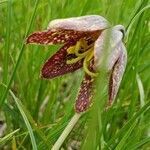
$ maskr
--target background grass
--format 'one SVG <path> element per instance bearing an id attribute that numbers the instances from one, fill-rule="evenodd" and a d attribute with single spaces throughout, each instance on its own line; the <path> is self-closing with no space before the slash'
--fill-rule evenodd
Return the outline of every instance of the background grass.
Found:
<path id="1" fill-rule="evenodd" d="M 63 145 L 63 148 L 66 149 L 72 145 L 77 149 L 90 150 L 98 149 L 135 150 L 137 149 L 150 150 L 150 98 L 150 51 L 150 34 L 149 19 L 150 13 L 148 8 L 138 17 L 133 19 L 142 9 L 150 4 L 148 0 L 91 0 L 56 0 L 44 0 L 40 1 L 30 0 L 0 0 L 0 82 L 5 85 L 0 85 L 0 119 L 6 126 L 5 132 L 0 139 L 0 149 L 34 149 L 45 150 L 50 148 L 60 135 L 74 113 L 74 103 L 81 82 L 83 77 L 83 70 L 51 80 L 43 80 L 39 78 L 40 69 L 45 60 L 57 51 L 58 46 L 46 46 L 24 45 L 25 38 L 27 34 L 37 30 L 41 30 L 46 29 L 49 21 L 58 18 L 95 14 L 101 15 L 108 19 L 112 25 L 120 24 L 124 25 L 127 30 L 131 22 L 133 23 L 125 40 L 125 44 L 128 52 L 128 61 L 126 71 L 115 103 L 108 111 L 104 111 L 103 102 L 107 93 L 99 92 L 100 96 L 95 96 L 95 104 L 90 111 L 84 114 L 75 127 Z M 103 76 L 98 79 L 97 90 L 100 91 L 104 85 Z M 11 94 L 7 93 L 10 86 Z"/>

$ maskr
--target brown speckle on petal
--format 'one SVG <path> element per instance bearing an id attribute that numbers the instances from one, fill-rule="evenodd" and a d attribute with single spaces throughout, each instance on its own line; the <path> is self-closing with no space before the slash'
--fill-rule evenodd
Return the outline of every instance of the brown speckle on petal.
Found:
<path id="1" fill-rule="evenodd" d="M 84 32 L 80 32 L 71 30 L 57 29 L 49 29 L 49 30 L 38 32 L 36 32 L 32 34 L 27 38 L 26 43 L 29 44 L 42 44 L 46 45 L 59 44 L 64 44 L 64 43 L 76 41 L 81 38 L 85 36 L 87 34 Z"/>
<path id="2" fill-rule="evenodd" d="M 83 63 L 83 60 L 82 59 L 77 62 L 73 64 L 67 64 L 66 62 L 68 58 L 67 55 L 67 50 L 71 45 L 73 43 L 69 43 L 65 45 L 62 48 L 50 58 L 47 60 L 43 67 L 41 71 L 41 77 L 44 78 L 50 79 L 67 73 L 72 72 L 73 72 L 78 69 L 82 67 Z"/>
<path id="3" fill-rule="evenodd" d="M 118 91 L 120 84 L 121 81 L 125 70 L 127 59 L 127 54 L 125 48 L 123 44 L 120 45 L 120 46 L 122 50 L 118 59 L 114 65 L 112 69 L 112 70 L 109 82 L 109 105 L 111 105 L 115 98 L 118 92 Z"/>
<path id="4" fill-rule="evenodd" d="M 86 74 L 81 84 L 80 90 L 76 101 L 75 108 L 76 112 L 78 113 L 86 111 L 89 107 L 91 103 L 92 93 L 92 88 L 93 78 L 92 80 L 91 76 L 87 75 Z"/>

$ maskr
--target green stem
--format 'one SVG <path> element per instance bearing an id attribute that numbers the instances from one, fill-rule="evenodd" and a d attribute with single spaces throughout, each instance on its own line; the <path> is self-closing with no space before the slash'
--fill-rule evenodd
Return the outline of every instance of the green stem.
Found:
<path id="1" fill-rule="evenodd" d="M 70 121 L 62 133 L 58 139 L 55 143 L 51 150 L 59 150 L 59 149 L 69 134 L 77 122 L 81 116 L 81 113 L 75 113 L 75 114 Z"/>
<path id="2" fill-rule="evenodd" d="M 14 78 L 19 65 L 22 58 L 25 46 L 24 40 L 21 47 L 20 55 L 19 53 L 19 55 L 15 66 L 11 77 L 8 84 L 6 89 L 1 99 L 0 100 L 0 108 L 2 106 L 6 98 L 9 91 L 11 85 Z M 34 19 L 37 8 L 39 1 L 40 0 L 36 0 L 36 1 L 33 13 L 28 27 L 27 30 L 26 34 L 25 35 L 26 38 L 29 33 Z"/>

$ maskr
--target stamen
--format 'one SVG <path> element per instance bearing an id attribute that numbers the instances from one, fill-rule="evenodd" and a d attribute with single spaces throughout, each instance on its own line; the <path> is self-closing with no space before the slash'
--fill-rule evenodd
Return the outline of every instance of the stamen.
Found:
<path id="1" fill-rule="evenodd" d="M 92 44 L 89 46 L 88 46 L 86 41 L 84 39 L 80 39 L 80 41 L 78 41 L 75 48 L 75 52 L 76 56 L 85 56 L 89 53 L 88 52 L 91 48 L 92 46 L 93 48 L 93 44 Z M 82 47 L 85 52 L 81 53 L 78 51 L 81 50 Z"/>
<path id="2" fill-rule="evenodd" d="M 86 56 L 87 61 L 90 61 L 94 55 L 94 48 L 93 47 L 91 48 L 86 52 L 88 52 Z"/>
<path id="3" fill-rule="evenodd" d="M 67 62 L 67 64 L 71 64 L 75 63 L 85 57 L 76 57 L 78 58 L 74 58 L 70 60 L 67 60 L 66 64 Z"/>
<path id="4" fill-rule="evenodd" d="M 83 39 L 80 39 L 83 47 L 84 48 L 86 49 L 88 46 L 87 41 Z"/>
<path id="5" fill-rule="evenodd" d="M 66 60 L 68 61 L 65 63 L 70 64 L 71 64 L 75 63 L 85 57 L 87 53 L 81 55 L 77 55 L 80 53 L 78 52 L 81 48 L 81 44 L 83 46 L 85 46 L 86 42 L 82 39 L 81 39 L 75 44 L 77 45 L 71 46 L 71 47 L 67 49 L 68 54 L 76 54 L 77 58 L 74 58 L 70 60 Z"/>
<path id="6" fill-rule="evenodd" d="M 97 73 L 91 72 L 88 67 L 89 67 L 90 60 L 92 59 L 94 55 L 93 44 L 93 43 L 89 45 L 86 43 L 88 42 L 83 39 L 79 39 L 81 40 L 77 41 L 76 45 L 72 46 L 71 47 L 67 49 L 67 53 L 69 54 L 73 54 L 77 57 L 75 58 L 73 58 L 69 60 L 68 59 L 66 63 L 68 64 L 72 64 L 77 62 L 82 59 L 84 59 L 83 64 L 83 68 L 86 73 L 92 77 L 96 77 L 97 75 Z M 82 49 L 82 47 L 84 52 L 82 53 L 78 52 Z"/>
<path id="7" fill-rule="evenodd" d="M 93 48 L 90 48 L 90 49 L 83 53 L 77 56 L 77 58 L 74 58 L 70 60 L 66 60 L 68 61 L 65 63 L 70 64 L 71 64 L 75 63 L 80 60 L 88 56 L 89 56 L 88 59 L 89 61 L 93 56 L 94 55 L 91 56 L 87 54 L 92 51 L 93 51 Z"/>
<path id="8" fill-rule="evenodd" d="M 78 52 L 80 50 L 82 42 L 81 44 L 81 40 L 80 40 L 76 42 L 78 43 L 75 45 L 75 51 L 74 49 L 75 55 L 77 51 Z"/>
<path id="9" fill-rule="evenodd" d="M 67 53 L 70 54 L 74 54 L 75 52 L 74 53 L 75 48 L 75 44 L 74 46 L 72 46 L 67 49 Z"/>
<path id="10" fill-rule="evenodd" d="M 88 67 L 89 65 L 89 63 L 92 58 L 94 54 L 94 52 L 92 51 L 90 52 L 89 53 L 84 59 L 83 66 L 84 71 L 89 75 L 92 77 L 95 77 L 99 74 L 91 72 Z"/>

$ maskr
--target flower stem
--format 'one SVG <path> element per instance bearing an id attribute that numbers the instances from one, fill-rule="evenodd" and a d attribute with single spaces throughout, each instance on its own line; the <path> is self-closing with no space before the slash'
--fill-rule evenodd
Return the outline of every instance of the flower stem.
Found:
<path id="1" fill-rule="evenodd" d="M 73 116 L 68 124 L 58 139 L 55 143 L 51 150 L 59 150 L 59 149 L 69 134 L 73 128 L 75 124 L 76 124 L 79 119 L 81 115 L 81 113 L 75 113 L 75 115 Z"/>

